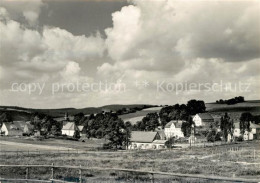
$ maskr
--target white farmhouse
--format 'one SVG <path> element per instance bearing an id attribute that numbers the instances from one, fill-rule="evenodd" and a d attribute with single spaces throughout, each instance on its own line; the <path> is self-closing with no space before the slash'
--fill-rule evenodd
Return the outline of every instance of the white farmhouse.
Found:
<path id="1" fill-rule="evenodd" d="M 173 120 L 169 122 L 165 125 L 164 133 L 165 131 L 166 139 L 172 138 L 170 137 L 174 137 L 178 139 L 179 138 L 184 137 L 184 135 L 181 129 L 182 123 L 187 122 L 185 121 L 179 121 Z"/>
<path id="2" fill-rule="evenodd" d="M 208 126 L 212 123 L 214 122 L 214 118 L 210 115 L 212 114 L 206 113 L 200 113 L 196 114 L 193 118 L 193 122 L 194 122 L 196 127 L 199 127 Z"/>
<path id="3" fill-rule="evenodd" d="M 158 132 L 152 132 L 136 131 L 132 131 L 131 136 L 129 149 L 162 149 L 166 147 L 165 144 L 166 140 L 161 140 L 160 135 L 159 136 Z"/>
<path id="4" fill-rule="evenodd" d="M 62 135 L 73 136 L 77 130 L 78 132 L 79 130 L 77 126 L 76 126 L 74 122 L 67 122 L 67 123 L 63 125 L 62 130 Z"/>

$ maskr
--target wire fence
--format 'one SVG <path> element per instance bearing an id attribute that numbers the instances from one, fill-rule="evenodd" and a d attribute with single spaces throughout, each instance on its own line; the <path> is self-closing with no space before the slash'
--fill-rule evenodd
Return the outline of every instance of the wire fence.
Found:
<path id="1" fill-rule="evenodd" d="M 74 170 L 78 171 L 78 174 L 74 176 L 78 179 L 74 182 L 78 182 L 82 183 L 88 181 L 86 177 L 83 177 L 83 171 L 88 171 L 115 172 L 121 172 L 125 173 L 125 177 L 129 178 L 130 174 L 133 178 L 133 175 L 148 175 L 149 177 L 149 181 L 153 183 L 158 181 L 157 180 L 159 179 L 154 176 L 164 176 L 171 177 L 174 179 L 191 179 L 196 180 L 195 182 L 201 181 L 202 180 L 218 182 L 243 182 L 247 183 L 252 182 L 259 182 L 259 180 L 255 179 L 236 178 L 228 177 L 224 177 L 208 175 L 185 174 L 153 171 L 146 171 L 130 169 L 108 168 L 93 167 L 73 166 L 57 166 L 53 164 L 51 165 L 0 165 L 1 168 L 22 168 L 25 172 L 25 177 L 24 179 L 20 178 L 21 179 L 7 178 L 0 178 L 0 181 L 17 182 L 21 181 L 26 182 L 53 182 L 51 183 L 60 182 L 72 182 L 70 181 L 55 179 L 57 176 L 55 171 L 58 169 L 67 169 Z M 50 172 L 50 176 L 48 180 L 32 179 L 30 179 L 30 169 L 36 169 L 38 168 L 46 168 L 51 170 Z"/>

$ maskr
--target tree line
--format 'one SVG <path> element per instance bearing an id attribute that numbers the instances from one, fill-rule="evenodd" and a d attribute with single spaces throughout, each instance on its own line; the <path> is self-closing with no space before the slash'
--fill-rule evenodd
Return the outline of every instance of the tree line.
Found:
<path id="1" fill-rule="evenodd" d="M 216 101 L 217 104 L 224 104 L 233 105 L 239 103 L 241 103 L 245 101 L 243 96 L 240 96 L 236 97 L 226 100 L 221 99 Z"/>

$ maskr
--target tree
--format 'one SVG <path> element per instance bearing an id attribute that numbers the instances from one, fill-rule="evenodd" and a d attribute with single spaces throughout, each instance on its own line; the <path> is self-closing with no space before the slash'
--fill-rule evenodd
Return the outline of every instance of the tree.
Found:
<path id="1" fill-rule="evenodd" d="M 174 137 L 172 137 L 168 139 L 165 143 L 166 147 L 171 149 L 174 143 Z"/>
<path id="2" fill-rule="evenodd" d="M 187 110 L 187 106 L 184 104 L 178 105 L 180 104 L 176 104 L 172 106 L 167 106 L 162 108 L 159 113 L 160 118 L 162 127 L 164 128 L 164 127 L 169 121 L 174 120 L 187 120 L 189 115 L 188 111 Z"/>
<path id="3" fill-rule="evenodd" d="M 138 121 L 136 126 L 137 130 L 144 131 L 153 131 L 160 125 L 159 121 L 159 117 L 157 113 L 149 113 L 142 119 L 143 120 L 139 122 Z"/>
<path id="4" fill-rule="evenodd" d="M 1 114 L 0 117 L 0 128 L 2 126 L 3 122 L 12 122 L 13 120 L 12 119 L 12 115 L 11 117 L 10 113 L 5 112 Z"/>
<path id="5" fill-rule="evenodd" d="M 194 115 L 198 113 L 204 113 L 206 111 L 206 107 L 204 101 L 198 100 L 198 101 L 193 99 L 193 100 L 188 101 L 187 106 L 187 110 L 189 114 L 190 115 Z"/>
<path id="6" fill-rule="evenodd" d="M 222 132 L 223 132 L 223 136 L 226 142 L 228 140 L 228 138 L 227 140 L 229 134 L 231 135 L 231 139 L 233 137 L 234 125 L 234 123 L 228 115 L 226 112 L 225 115 L 221 117 L 220 127 Z"/>
<path id="7" fill-rule="evenodd" d="M 78 139 L 80 138 L 80 134 L 79 130 L 75 130 L 74 135 L 73 133 L 73 138 Z"/>
<path id="8" fill-rule="evenodd" d="M 244 134 L 247 130 L 248 134 L 248 140 L 249 138 L 249 132 L 251 131 L 250 127 L 250 123 L 254 118 L 252 114 L 248 112 L 244 112 L 246 113 L 242 113 L 240 117 L 240 131 L 241 135 L 245 135 Z"/>
<path id="9" fill-rule="evenodd" d="M 74 120 L 76 125 L 80 125 L 81 123 L 82 122 L 83 122 L 84 117 L 85 117 L 83 113 L 81 113 L 83 112 L 79 113 L 75 115 L 74 116 Z"/>
<path id="10" fill-rule="evenodd" d="M 191 132 L 192 124 L 194 124 L 194 122 L 193 122 L 191 117 L 189 117 L 187 122 L 182 123 L 181 129 L 185 137 L 190 136 Z"/>

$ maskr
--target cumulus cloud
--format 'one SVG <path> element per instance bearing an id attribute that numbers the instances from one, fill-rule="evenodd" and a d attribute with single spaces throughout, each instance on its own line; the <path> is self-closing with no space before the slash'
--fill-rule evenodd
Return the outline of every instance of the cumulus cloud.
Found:
<path id="1" fill-rule="evenodd" d="M 19 19 L 20 17 L 24 17 L 24 18 L 30 26 L 35 26 L 38 22 L 38 18 L 41 12 L 41 8 L 45 5 L 44 4 L 42 0 L 35 0 L 31 1 L 27 0 L 20 1 L 6 0 L 2 0 L 1 2 L 1 6 L 6 8 L 10 11 L 10 15 L 12 19 Z"/>
<path id="2" fill-rule="evenodd" d="M 101 80 L 115 82 L 121 81 L 127 85 L 126 92 L 120 93 L 105 91 L 88 94 L 63 93 L 56 96 L 41 96 L 45 101 L 46 107 L 54 101 L 62 101 L 59 106 L 94 106 L 112 103 L 136 103 L 169 104 L 179 102 L 184 102 L 192 98 L 203 99 L 207 101 L 243 95 L 248 99 L 256 99 L 260 90 L 259 81 L 260 38 L 259 3 L 255 1 L 163 1 L 133 1 L 131 4 L 112 14 L 113 25 L 105 30 L 106 37 L 104 38 L 98 33 L 89 36 L 81 35 L 74 35 L 69 31 L 56 27 L 45 26 L 41 27 L 41 31 L 33 29 L 16 20 L 19 13 L 31 24 L 36 23 L 43 3 L 39 0 L 32 9 L 23 4 L 25 8 L 9 7 L 8 3 L 4 3 L 3 7 L 7 7 L 8 11 L 4 8 L 0 8 L 1 49 L 0 54 L 1 63 L 0 72 L 1 87 L 4 88 L 13 81 L 72 82 L 97 81 Z M 212 82 L 236 83 L 241 82 L 250 84 L 250 93 L 244 93 L 240 91 L 232 92 L 208 92 L 193 90 L 189 90 L 177 93 L 173 92 L 157 92 L 157 81 L 164 81 L 174 83 L 201 83 Z M 135 82 L 141 82 L 146 80 L 150 83 L 148 88 L 136 87 Z M 4 90 L 5 97 L 12 95 Z M 92 76 L 88 75 L 91 69 Z"/>
<path id="3" fill-rule="evenodd" d="M 254 72 L 255 68 L 259 68 L 260 46 L 259 42 L 260 38 L 259 3 L 255 1 L 248 2 L 227 1 L 148 1 L 133 1 L 133 5 L 126 6 L 119 11 L 112 14 L 113 22 L 113 27 L 106 29 L 107 38 L 106 43 L 109 55 L 114 61 L 114 63 L 105 63 L 98 68 L 98 72 L 105 77 L 115 78 L 124 77 L 126 81 L 130 81 L 134 79 L 142 80 L 147 79 L 153 84 L 158 80 L 166 79 L 175 82 L 218 82 L 222 80 L 226 82 L 237 82 L 239 77 L 243 82 L 252 83 L 256 83 L 259 81 L 258 73 Z M 253 91 L 252 95 L 256 96 L 259 88 L 252 84 Z M 230 97 L 235 93 L 229 93 Z"/>
<path id="4" fill-rule="evenodd" d="M 84 36 L 76 36 L 65 30 L 55 27 L 51 27 L 45 26 L 41 32 L 26 27 L 22 24 L 11 19 L 5 8 L 0 8 L 1 16 L 0 28 L 1 46 L 0 54 L 1 66 L 5 68 L 9 72 L 4 72 L 1 76 L 0 80 L 10 84 L 10 81 L 24 81 L 29 82 L 41 77 L 46 77 L 46 75 L 57 75 L 57 73 L 65 68 L 70 68 L 74 66 L 80 67 L 78 62 L 86 63 L 92 62 L 96 58 L 102 57 L 104 50 L 104 41 L 99 33 L 88 37 Z M 1 87 L 8 87 L 5 85 L 1 85 Z M 71 63 L 75 63 L 77 65 L 71 65 Z M 70 70 L 66 70 L 65 74 Z"/>

